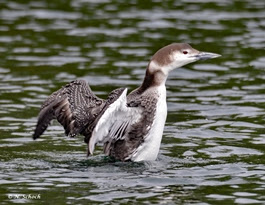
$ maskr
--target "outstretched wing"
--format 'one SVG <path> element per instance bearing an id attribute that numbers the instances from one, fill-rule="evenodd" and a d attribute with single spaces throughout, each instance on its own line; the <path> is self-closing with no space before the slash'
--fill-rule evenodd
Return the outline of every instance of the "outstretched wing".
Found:
<path id="1" fill-rule="evenodd" d="M 126 100 L 127 88 L 122 93 L 119 98 L 109 105 L 104 107 L 102 111 L 98 116 L 95 122 L 95 126 L 93 129 L 91 137 L 89 141 L 88 148 L 88 155 L 93 153 L 95 146 L 98 142 L 109 142 L 110 145 L 112 141 L 122 140 L 130 130 L 131 126 L 140 120 L 141 114 L 143 111 L 142 107 L 136 107 L 138 106 L 130 107 L 127 106 L 127 98 Z"/>
<path id="2" fill-rule="evenodd" d="M 49 124 L 52 119 L 57 119 L 60 124 L 64 127 L 66 135 L 73 136 L 77 134 L 80 134 L 86 125 L 93 122 L 104 106 L 105 105 L 105 101 L 97 97 L 92 91 L 86 82 L 82 80 L 77 80 L 68 84 L 48 97 L 42 106 L 38 118 L 38 122 L 32 139 L 37 139 L 47 128 Z"/>

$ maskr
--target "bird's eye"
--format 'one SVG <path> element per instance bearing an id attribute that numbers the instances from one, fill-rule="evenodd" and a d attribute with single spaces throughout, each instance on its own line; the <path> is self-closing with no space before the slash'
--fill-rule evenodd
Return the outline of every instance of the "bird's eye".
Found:
<path id="1" fill-rule="evenodd" d="M 188 51 L 183 51 L 183 54 L 186 54 L 184 55 L 188 54 Z"/>

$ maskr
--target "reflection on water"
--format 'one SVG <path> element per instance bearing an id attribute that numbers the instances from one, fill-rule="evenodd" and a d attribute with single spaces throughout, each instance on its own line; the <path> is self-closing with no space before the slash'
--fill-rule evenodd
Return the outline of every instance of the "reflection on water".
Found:
<path id="1" fill-rule="evenodd" d="M 193 1 L 133 1 L 129 2 L 105 0 L 101 1 L 84 0 L 58 1 L 49 2 L 28 0 L 24 2 L 5 0 L 0 3 L 0 128 L 1 132 L 0 145 L 1 149 L 0 172 L 0 199 L 3 204 L 16 203 L 46 203 L 52 200 L 56 203 L 75 203 L 84 204 L 89 202 L 98 203 L 153 203 L 243 204 L 264 204 L 265 174 L 264 148 L 265 144 L 264 123 L 265 108 L 264 35 L 264 11 L 265 5 L 264 1 L 249 0 L 245 1 L 211 1 L 207 0 Z M 172 72 L 167 82 L 168 92 L 168 117 L 159 157 L 156 162 L 126 163 L 114 162 L 102 155 L 99 148 L 93 157 L 86 158 L 86 147 L 81 137 L 65 138 L 61 126 L 54 122 L 42 138 L 35 142 L 31 138 L 40 105 L 50 93 L 66 83 L 77 78 L 82 78 L 89 82 L 96 94 L 103 98 L 113 89 L 119 87 L 127 87 L 131 90 L 137 87 L 142 81 L 148 61 L 157 49 L 173 42 L 188 42 L 198 49 L 222 54 L 222 58 L 190 65 Z M 9 198 L 9 194 L 41 194 L 41 199 Z"/>

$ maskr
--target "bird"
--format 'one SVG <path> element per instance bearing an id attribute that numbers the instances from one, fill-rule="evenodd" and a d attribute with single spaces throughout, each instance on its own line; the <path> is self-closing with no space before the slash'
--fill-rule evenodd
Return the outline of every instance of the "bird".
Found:
<path id="1" fill-rule="evenodd" d="M 40 137 L 47 128 L 52 120 L 56 119 L 64 127 L 65 135 L 72 137 L 79 135 L 84 135 L 84 141 L 87 145 L 87 155 L 93 155 L 96 144 L 101 143 L 103 147 L 104 154 L 120 161 L 152 161 L 157 159 L 167 116 L 166 87 L 166 81 L 169 74 L 173 70 L 195 61 L 216 58 L 222 56 L 215 53 L 198 51 L 186 43 L 172 43 L 158 50 L 152 57 L 146 69 L 145 76 L 141 85 L 137 88 L 127 94 L 127 88 L 118 88 L 112 91 L 106 99 L 102 99 L 95 95 L 86 81 L 78 79 L 69 83 L 51 94 L 43 103 L 40 110 L 36 127 L 33 136 L 34 140 Z"/>

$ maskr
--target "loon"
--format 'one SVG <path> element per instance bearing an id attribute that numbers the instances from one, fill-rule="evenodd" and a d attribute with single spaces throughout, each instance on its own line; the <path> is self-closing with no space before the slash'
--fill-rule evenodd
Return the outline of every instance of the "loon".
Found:
<path id="1" fill-rule="evenodd" d="M 46 99 L 41 107 L 35 131 L 33 135 L 33 139 L 39 138 L 47 128 L 51 120 L 56 119 L 64 127 L 66 135 L 72 137 L 79 134 L 83 135 L 88 148 L 87 155 L 92 155 L 97 143 L 103 143 L 103 149 L 105 154 L 121 161 L 143 161 L 156 160 L 160 146 L 167 114 L 166 91 L 165 84 L 170 71 L 196 61 L 220 57 L 219 53 L 201 52 L 193 48 L 189 44 L 183 43 L 174 43 L 164 47 L 157 51 L 151 59 L 147 67 L 145 77 L 141 86 L 127 95 L 127 88 L 119 88 L 112 91 L 105 100 L 98 97 L 94 94 L 88 84 L 83 80 L 75 80 L 53 93 Z"/>

